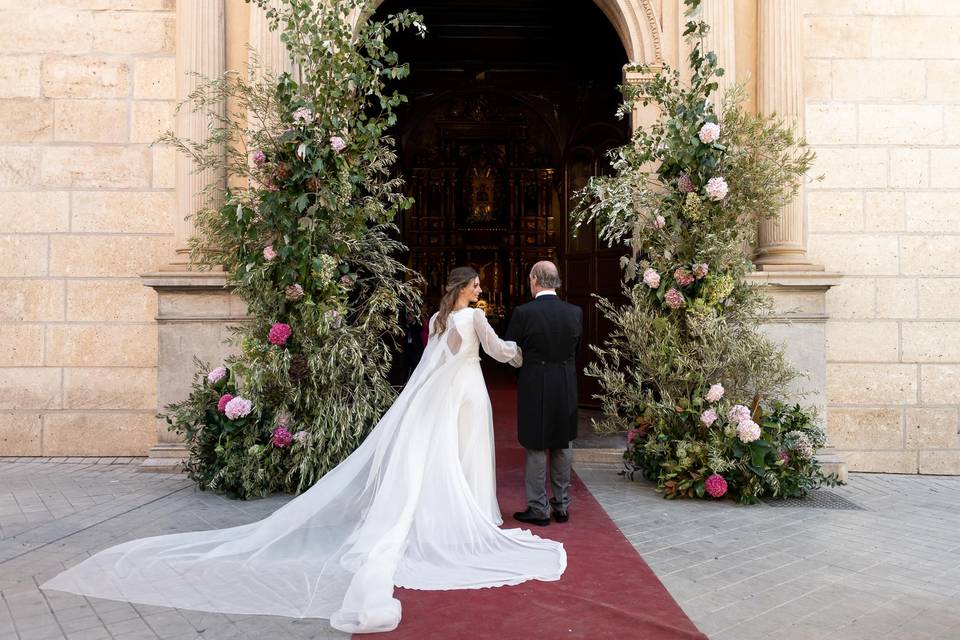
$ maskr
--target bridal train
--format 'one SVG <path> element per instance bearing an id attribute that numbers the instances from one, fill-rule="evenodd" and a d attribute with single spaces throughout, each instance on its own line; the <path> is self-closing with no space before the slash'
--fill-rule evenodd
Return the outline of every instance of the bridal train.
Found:
<path id="1" fill-rule="evenodd" d="M 225 529 L 174 534 L 130 541 L 100 552 L 43 584 L 41 588 L 130 602 L 224 613 L 276 615 L 298 618 L 329 618 L 332 626 L 346 632 L 392 631 L 401 620 L 401 604 L 393 595 L 394 586 L 427 590 L 469 589 L 512 585 L 530 580 L 557 581 L 567 567 L 564 546 L 520 529 L 503 529 L 496 493 L 491 406 L 480 368 L 479 347 L 501 362 L 519 363 L 522 357 L 514 343 L 500 340 L 480 310 L 466 308 L 449 314 L 446 330 L 430 338 L 421 362 L 406 387 L 359 448 L 313 487 L 259 522 Z"/>

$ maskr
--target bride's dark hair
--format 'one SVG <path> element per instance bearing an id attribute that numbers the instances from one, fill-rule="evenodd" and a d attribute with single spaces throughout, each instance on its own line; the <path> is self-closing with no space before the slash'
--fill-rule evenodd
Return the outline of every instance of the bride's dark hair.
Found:
<path id="1" fill-rule="evenodd" d="M 471 267 L 456 267 L 449 273 L 443 296 L 440 302 L 438 314 L 433 329 L 433 335 L 440 335 L 445 331 L 447 324 L 447 319 L 462 290 L 478 277 L 478 272 Z"/>

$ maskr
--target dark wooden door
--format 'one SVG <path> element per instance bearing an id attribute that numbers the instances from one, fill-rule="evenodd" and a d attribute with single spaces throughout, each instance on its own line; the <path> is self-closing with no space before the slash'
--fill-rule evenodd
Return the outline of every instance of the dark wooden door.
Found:
<path id="1" fill-rule="evenodd" d="M 576 193 L 586 185 L 591 177 L 607 173 L 609 169 L 606 152 L 610 149 L 623 144 L 626 138 L 626 132 L 605 124 L 587 129 L 577 137 L 577 142 L 567 150 L 564 166 L 564 179 L 565 201 L 567 212 L 564 216 L 562 269 L 565 280 L 565 293 L 568 301 L 582 307 L 584 314 L 584 336 L 578 356 L 578 382 L 579 400 L 582 405 L 595 406 L 600 403 L 593 396 L 600 390 L 596 380 L 585 375 L 583 371 L 596 358 L 589 345 L 601 345 L 610 330 L 609 322 L 603 317 L 597 306 L 597 296 L 618 302 L 622 299 L 620 258 L 626 253 L 622 247 L 610 248 L 598 238 L 595 222 L 581 227 L 574 237 L 574 228 L 569 214 L 577 205 Z"/>

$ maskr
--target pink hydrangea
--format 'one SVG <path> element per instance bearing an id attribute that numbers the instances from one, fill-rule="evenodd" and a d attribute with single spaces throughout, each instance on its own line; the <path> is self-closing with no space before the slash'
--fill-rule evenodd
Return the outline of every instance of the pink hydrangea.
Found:
<path id="1" fill-rule="evenodd" d="M 682 174 L 679 178 L 677 182 L 677 186 L 678 190 L 682 193 L 690 193 L 695 190 L 695 186 L 688 174 Z"/>
<path id="2" fill-rule="evenodd" d="M 678 309 L 684 305 L 685 299 L 682 293 L 674 288 L 670 288 L 665 295 L 665 301 L 668 307 L 672 309 Z"/>
<path id="3" fill-rule="evenodd" d="M 227 375 L 227 368 L 223 366 L 219 366 L 214 369 L 208 373 L 207 377 L 208 383 L 214 384 L 224 379 Z"/>
<path id="4" fill-rule="evenodd" d="M 725 495 L 728 490 L 728 483 L 721 475 L 714 473 L 707 478 L 704 485 L 707 493 L 712 497 L 719 498 Z"/>
<path id="5" fill-rule="evenodd" d="M 708 263 L 698 263 L 693 266 L 693 273 L 696 279 L 700 279 L 705 278 L 709 271 L 709 267 Z"/>
<path id="6" fill-rule="evenodd" d="M 271 261 L 275 259 L 278 255 L 272 245 L 267 245 L 263 250 L 263 256 L 267 261 Z"/>
<path id="7" fill-rule="evenodd" d="M 779 459 L 785 464 L 789 464 L 791 457 L 788 451 L 784 449 L 780 449 L 778 453 Z"/>
<path id="8" fill-rule="evenodd" d="M 691 284 L 695 281 L 694 275 L 689 271 L 683 268 L 677 268 L 674 273 L 674 278 L 677 283 L 681 286 L 687 286 Z"/>
<path id="9" fill-rule="evenodd" d="M 255 165 L 260 166 L 266 163 L 267 158 L 265 153 L 261 150 L 255 150 L 251 155 L 252 160 Z"/>
<path id="10" fill-rule="evenodd" d="M 309 435 L 307 431 L 301 430 L 293 434 L 293 440 L 297 442 L 302 443 L 306 441 Z"/>
<path id="11" fill-rule="evenodd" d="M 330 139 L 330 145 L 334 152 L 338 153 L 347 147 L 346 142 L 342 137 L 338 136 L 332 136 Z"/>
<path id="12" fill-rule="evenodd" d="M 745 406 L 740 404 L 732 406 L 728 412 L 728 420 L 732 423 L 737 424 L 751 418 L 751 411 Z"/>
<path id="13" fill-rule="evenodd" d="M 218 412 L 224 413 L 227 405 L 230 401 L 234 399 L 233 395 L 229 393 L 224 393 L 220 398 L 217 405 Z"/>
<path id="14" fill-rule="evenodd" d="M 656 289 L 660 286 L 661 278 L 659 274 L 652 268 L 647 268 L 643 273 L 642 280 L 643 278 L 643 283 L 652 289 Z"/>
<path id="15" fill-rule="evenodd" d="M 665 227 L 666 223 L 664 216 L 658 214 L 652 221 L 652 226 L 656 229 L 662 229 Z"/>
<path id="16" fill-rule="evenodd" d="M 711 403 L 715 403 L 719 401 L 723 396 L 725 392 L 724 388 L 721 383 L 712 384 L 705 396 L 706 400 Z"/>
<path id="17" fill-rule="evenodd" d="M 718 415 L 714 409 L 708 409 L 702 413 L 700 417 L 700 421 L 706 426 L 708 427 L 712 426 L 714 422 L 718 419 Z"/>
<path id="18" fill-rule="evenodd" d="M 641 430 L 633 428 L 628 430 L 626 435 L 627 441 L 628 448 L 632 443 L 635 438 L 641 434 Z"/>
<path id="19" fill-rule="evenodd" d="M 284 427 L 277 427 L 273 432 L 271 438 L 271 444 L 278 448 L 285 448 L 289 446 L 293 440 L 292 434 Z"/>
<path id="20" fill-rule="evenodd" d="M 293 118 L 295 122 L 303 123 L 308 124 L 313 122 L 314 116 L 310 109 L 303 107 L 293 112 Z"/>
<path id="21" fill-rule="evenodd" d="M 758 424 L 751 419 L 747 419 L 740 422 L 737 426 L 737 435 L 741 442 L 748 444 L 759 439 L 761 435 L 761 430 Z"/>
<path id="22" fill-rule="evenodd" d="M 709 144 L 717 141 L 720 137 L 720 127 L 717 123 L 707 122 L 699 129 L 698 136 L 701 142 L 705 144 Z"/>
<path id="23" fill-rule="evenodd" d="M 718 201 L 722 200 L 728 195 L 728 186 L 724 178 L 720 177 L 713 177 L 708 182 L 706 186 L 706 191 L 707 195 L 711 200 Z"/>
<path id="24" fill-rule="evenodd" d="M 284 346 L 292 334 L 292 329 L 288 324 L 282 323 L 274 323 L 269 331 L 268 338 L 271 344 L 278 346 Z"/>
<path id="25" fill-rule="evenodd" d="M 249 400 L 239 396 L 237 396 L 227 402 L 224 409 L 224 413 L 229 419 L 234 420 L 248 415 L 252 410 L 252 402 Z"/>

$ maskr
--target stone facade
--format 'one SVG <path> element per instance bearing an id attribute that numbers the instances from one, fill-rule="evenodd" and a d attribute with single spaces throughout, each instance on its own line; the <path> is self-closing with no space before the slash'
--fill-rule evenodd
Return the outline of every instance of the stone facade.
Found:
<path id="1" fill-rule="evenodd" d="M 282 51 L 243 0 L 75 0 L 0 0 L 0 20 L 18 28 L 0 33 L 0 188 L 6 201 L 0 212 L 0 455 L 141 455 L 174 442 L 152 416 L 160 404 L 185 390 L 191 368 L 185 351 L 201 333 L 215 343 L 195 347 L 212 357 L 221 352 L 222 325 L 243 311 L 213 286 L 218 280 L 183 273 L 185 237 L 195 185 L 218 176 L 193 176 L 169 149 L 148 144 L 168 128 L 190 131 L 198 124 L 174 119 L 173 103 L 189 89 L 178 70 L 241 68 L 249 41 L 282 65 Z M 954 256 L 960 255 L 960 46 L 952 35 L 960 30 L 960 7 L 951 0 L 703 0 L 714 29 L 710 43 L 737 79 L 747 81 L 753 106 L 786 114 L 816 149 L 822 181 L 811 182 L 797 204 L 761 232 L 760 281 L 769 283 L 790 323 L 771 327 L 809 371 L 815 402 L 827 406 L 830 440 L 854 470 L 960 474 L 956 388 L 960 380 L 960 273 Z M 613 23 L 633 59 L 682 65 L 680 0 L 594 0 Z M 652 115 L 637 112 L 637 124 Z"/>
<path id="2" fill-rule="evenodd" d="M 960 376 L 960 204 L 960 48 L 954 34 L 960 31 L 960 4 L 947 0 L 807 0 L 804 4 L 806 119 L 806 136 L 819 155 L 816 172 L 825 178 L 808 186 L 809 253 L 813 259 L 846 276 L 827 296 L 827 387 L 830 438 L 853 470 L 913 473 L 960 473 L 957 386 Z"/>
<path id="3" fill-rule="evenodd" d="M 173 125 L 175 0 L 17 0 L 0 4 L 0 132 L 0 296 L 0 455 L 142 455 L 156 440 L 158 330 L 156 293 L 142 285 L 140 274 L 170 260 L 173 250 L 174 189 L 171 150 L 148 144 Z"/>

